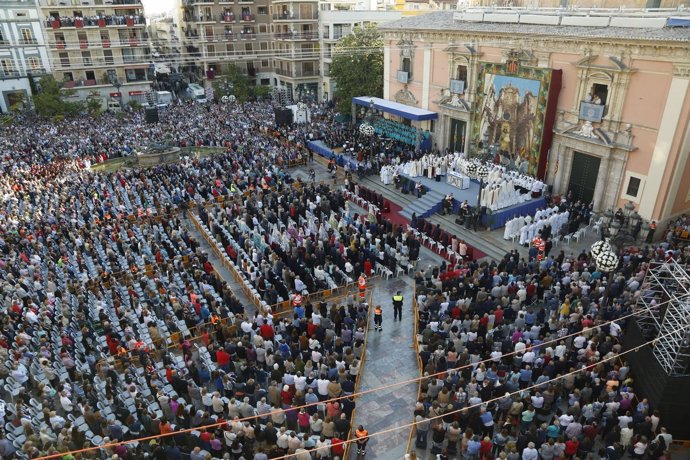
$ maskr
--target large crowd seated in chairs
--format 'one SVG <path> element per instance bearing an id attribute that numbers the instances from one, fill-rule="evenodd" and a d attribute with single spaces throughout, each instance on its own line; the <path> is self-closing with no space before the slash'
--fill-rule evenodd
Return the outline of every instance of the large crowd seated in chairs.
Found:
<path id="1" fill-rule="evenodd" d="M 333 304 L 307 303 L 286 314 L 251 313 L 233 293 L 189 230 L 185 210 L 218 202 L 220 197 L 253 197 L 263 192 L 276 198 L 288 188 L 289 176 L 280 166 L 300 150 L 269 128 L 271 106 L 249 103 L 245 105 L 178 105 L 162 112 L 160 125 L 143 125 L 137 112 L 118 117 L 106 114 L 96 120 L 72 119 L 51 122 L 20 116 L 19 123 L 1 127 L 0 189 L 3 199 L 0 227 L 0 377 L 3 403 L 0 407 L 0 455 L 4 458 L 33 458 L 145 436 L 173 433 L 150 443 L 134 443 L 77 453 L 74 458 L 178 458 L 183 453 L 190 458 L 266 458 L 301 452 L 316 445 L 325 457 L 343 452 L 339 440 L 347 438 L 354 402 L 348 399 L 325 403 L 326 398 L 350 394 L 359 369 L 368 305 L 347 298 Z M 167 133 L 172 133 L 171 144 L 224 146 L 227 152 L 143 170 L 91 171 L 88 166 L 113 157 L 127 156 Z M 353 223 L 341 231 L 352 257 L 353 272 L 366 269 L 359 259 L 367 250 L 360 234 L 384 235 L 378 230 Z M 238 422 L 235 418 L 259 414 L 259 418 Z M 313 402 L 304 412 L 295 407 Z M 180 429 L 209 426 L 176 434 Z M 300 195 L 315 198 L 313 190 Z"/>
<path id="2" fill-rule="evenodd" d="M 351 282 L 363 271 L 358 252 L 359 240 L 356 228 L 347 229 L 345 205 L 342 195 L 324 185 L 295 187 L 295 183 L 289 186 L 279 186 L 275 190 L 257 191 L 244 198 L 224 203 L 208 211 L 202 208 L 198 212 L 202 222 L 211 228 L 213 236 L 221 243 L 230 258 L 241 266 L 265 301 L 270 305 L 288 299 L 294 291 L 301 294 L 334 288 Z M 249 260 L 240 259 L 238 249 L 244 250 Z M 349 243 L 357 238 L 355 249 Z"/>

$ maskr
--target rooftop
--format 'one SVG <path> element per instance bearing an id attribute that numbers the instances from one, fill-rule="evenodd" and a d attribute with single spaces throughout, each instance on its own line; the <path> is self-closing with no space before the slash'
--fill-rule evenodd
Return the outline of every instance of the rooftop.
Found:
<path id="1" fill-rule="evenodd" d="M 618 11 L 601 11 L 591 10 L 576 13 L 551 10 L 489 9 L 485 10 L 441 11 L 405 18 L 380 25 L 382 31 L 456 31 L 484 33 L 488 32 L 505 35 L 529 35 L 567 37 L 595 39 L 618 39 L 622 40 L 690 42 L 690 16 L 681 12 Z M 668 24 L 680 25 L 671 28 Z"/>

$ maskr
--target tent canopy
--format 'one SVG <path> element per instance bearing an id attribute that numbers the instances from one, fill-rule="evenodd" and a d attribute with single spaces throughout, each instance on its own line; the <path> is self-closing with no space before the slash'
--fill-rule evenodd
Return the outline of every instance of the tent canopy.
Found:
<path id="1" fill-rule="evenodd" d="M 352 97 L 352 103 L 369 108 L 371 102 L 373 102 L 374 108 L 381 111 L 399 116 L 403 118 L 417 121 L 430 120 L 434 120 L 438 118 L 438 114 L 434 112 L 383 99 L 375 97 L 366 96 Z"/>

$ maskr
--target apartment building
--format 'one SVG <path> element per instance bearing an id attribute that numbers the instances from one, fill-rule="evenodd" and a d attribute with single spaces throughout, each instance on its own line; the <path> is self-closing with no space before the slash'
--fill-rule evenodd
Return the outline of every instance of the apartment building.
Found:
<path id="1" fill-rule="evenodd" d="M 123 103 L 132 100 L 143 101 L 145 92 L 149 90 L 153 74 L 143 6 L 140 0 L 39 0 L 53 73 L 57 80 L 64 82 L 64 87 L 75 89 L 79 97 L 86 97 L 95 91 L 103 97 L 119 98 Z"/>
<path id="2" fill-rule="evenodd" d="M 182 5 L 183 12 L 182 37 L 183 42 L 182 61 L 186 70 L 198 73 L 211 71 L 220 74 L 226 66 L 233 64 L 253 79 L 255 84 L 271 85 L 272 57 L 271 9 L 269 0 L 246 1 L 242 0 L 224 1 L 183 0 Z"/>
<path id="3" fill-rule="evenodd" d="M 402 13 L 398 11 L 369 11 L 347 10 L 321 10 L 320 15 L 320 26 L 321 30 L 320 45 L 320 69 L 321 79 L 319 100 L 328 101 L 332 99 L 335 89 L 335 82 L 330 79 L 330 69 L 334 47 L 341 38 L 352 33 L 355 28 L 373 24 L 378 24 L 401 19 Z"/>
<path id="4" fill-rule="evenodd" d="M 30 77 L 36 81 L 50 70 L 50 62 L 41 25 L 41 17 L 34 0 L 0 0 L 0 95 L 0 111 L 4 113 L 10 109 L 13 105 L 31 99 L 31 88 Z"/>
<path id="5" fill-rule="evenodd" d="M 295 100 L 309 100 L 314 101 L 318 99 L 319 85 L 319 60 L 320 60 L 318 27 L 319 23 L 319 0 L 307 1 L 279 0 L 273 2 L 273 17 L 275 37 L 274 54 L 274 65 L 276 76 L 276 85 L 285 87 Z"/>

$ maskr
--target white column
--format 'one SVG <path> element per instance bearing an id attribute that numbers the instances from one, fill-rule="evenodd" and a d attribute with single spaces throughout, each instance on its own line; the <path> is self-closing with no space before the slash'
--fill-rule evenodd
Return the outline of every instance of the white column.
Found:
<path id="1" fill-rule="evenodd" d="M 383 98 L 389 101 L 390 97 L 390 45 L 389 43 L 384 46 L 384 57 L 383 55 L 384 65 L 383 77 L 384 79 Z"/>
<path id="2" fill-rule="evenodd" d="M 677 131 L 680 114 L 687 93 L 690 80 L 676 77 L 672 80 L 661 121 L 650 165 L 644 192 L 640 202 L 639 213 L 642 217 L 649 220 L 660 217 L 653 215 L 663 178 L 666 174 L 667 164 L 674 137 Z"/>
<path id="3" fill-rule="evenodd" d="M 605 194 L 606 190 L 611 186 L 609 182 L 611 180 L 609 172 L 610 172 L 611 161 L 613 161 L 610 156 L 601 158 L 600 165 L 598 172 L 598 178 L 604 178 L 604 180 L 598 180 L 595 189 L 593 198 L 594 208 L 597 211 L 607 210 L 608 205 Z"/>
<path id="4" fill-rule="evenodd" d="M 423 109 L 428 109 L 429 107 L 430 80 L 431 80 L 432 55 L 431 44 L 426 44 L 424 51 L 424 55 L 422 91 L 422 101 L 421 101 Z"/>
<path id="5" fill-rule="evenodd" d="M 687 126 L 684 139 L 680 149 L 680 153 L 674 169 L 674 174 L 665 205 L 662 214 L 659 218 L 664 219 L 671 216 L 673 207 L 675 203 L 679 190 L 680 183 L 690 155 L 690 127 Z M 680 191 L 680 193 L 685 193 L 684 191 Z M 683 199 L 685 199 L 685 195 L 683 195 Z"/>

